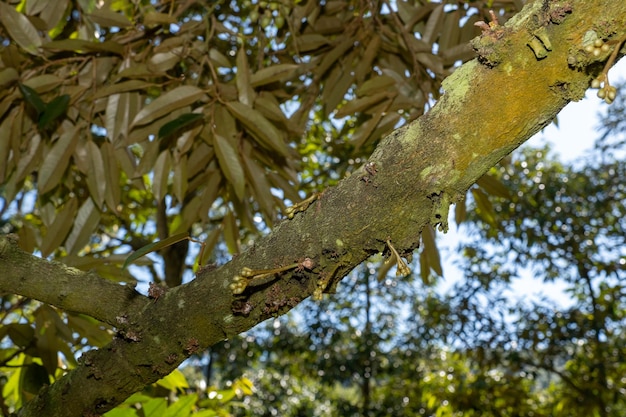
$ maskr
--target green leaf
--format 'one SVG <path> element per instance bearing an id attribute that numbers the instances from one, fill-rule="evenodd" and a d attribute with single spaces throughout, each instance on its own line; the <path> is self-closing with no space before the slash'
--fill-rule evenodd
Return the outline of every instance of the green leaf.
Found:
<path id="1" fill-rule="evenodd" d="M 117 83 L 111 85 L 103 86 L 96 91 L 91 98 L 94 100 L 98 98 L 112 96 L 112 95 L 130 91 L 139 90 L 145 90 L 149 88 L 154 86 L 154 83 L 150 83 L 142 80 L 130 80 Z"/>
<path id="2" fill-rule="evenodd" d="M 277 152 L 280 156 L 287 157 L 289 154 L 289 148 L 284 142 L 282 133 L 260 113 L 251 107 L 239 102 L 228 102 L 226 104 L 231 114 L 241 122 L 246 128 L 259 142 L 262 146 L 271 151 Z"/>
<path id="3" fill-rule="evenodd" d="M 149 244 L 144 246 L 127 257 L 122 267 L 124 269 L 130 264 L 137 259 L 145 255 L 159 250 L 172 245 L 183 240 L 189 238 L 189 232 L 186 232 L 174 235 L 160 241 Z"/>
<path id="4" fill-rule="evenodd" d="M 180 370 L 176 369 L 165 377 L 157 381 L 156 384 L 160 386 L 165 388 L 170 391 L 176 391 L 182 389 L 189 388 L 189 385 L 183 373 Z"/>
<path id="5" fill-rule="evenodd" d="M 91 198 L 87 198 L 80 207 L 73 222 L 72 230 L 65 242 L 65 246 L 69 254 L 75 254 L 87 245 L 93 232 L 98 225 L 100 220 L 100 212 Z"/>
<path id="6" fill-rule="evenodd" d="M 455 204 L 455 219 L 457 226 L 463 223 L 467 218 L 467 208 L 466 203 L 467 199 L 465 197 L 463 200 L 459 201 Z"/>
<path id="7" fill-rule="evenodd" d="M 393 87 L 396 83 L 395 79 L 387 75 L 383 75 L 381 76 L 376 76 L 370 79 L 359 86 L 356 91 L 357 96 L 360 97 L 371 95 L 378 92 L 388 92 L 393 91 Z"/>
<path id="8" fill-rule="evenodd" d="M 212 231 L 208 235 L 204 242 L 204 246 L 202 249 L 202 256 L 198 259 L 199 265 L 206 265 L 212 254 L 221 234 L 222 230 L 220 227 L 214 227 Z"/>
<path id="9" fill-rule="evenodd" d="M 10 323 L 3 329 L 15 345 L 24 348 L 29 347 L 33 341 L 35 337 L 34 329 L 28 324 Z"/>
<path id="10" fill-rule="evenodd" d="M 161 417 L 167 408 L 167 400 L 164 398 L 154 398 L 149 400 L 142 404 L 143 415 L 146 417 Z"/>
<path id="11" fill-rule="evenodd" d="M 165 124 L 159 129 L 158 134 L 158 138 L 161 139 L 177 134 L 178 135 L 187 130 L 197 125 L 197 121 L 203 120 L 204 116 L 202 114 L 194 113 L 186 113 L 179 116 L 175 119 Z"/>
<path id="12" fill-rule="evenodd" d="M 436 244 L 435 237 L 435 229 L 431 225 L 427 225 L 422 231 L 422 241 L 424 245 L 423 252 L 426 256 L 429 267 L 439 276 L 443 276 L 442 268 L 440 258 L 439 252 Z"/>
<path id="13" fill-rule="evenodd" d="M 113 27 L 124 28 L 132 26 L 132 22 L 124 15 L 120 13 L 117 13 L 107 8 L 103 7 L 102 8 L 93 10 L 93 12 L 87 15 L 92 21 L 103 27 Z"/>
<path id="14" fill-rule="evenodd" d="M 106 175 L 102 155 L 98 146 L 93 141 L 89 140 L 86 145 L 89 164 L 89 169 L 87 177 L 87 184 L 92 198 L 98 207 L 102 208 L 105 196 L 107 186 L 106 179 Z M 117 186 L 117 184 L 113 184 L 109 186 Z"/>
<path id="15" fill-rule="evenodd" d="M 272 83 L 278 81 L 283 82 L 292 77 L 299 65 L 293 64 L 276 64 L 259 70 L 250 76 L 250 86 L 256 87 Z"/>
<path id="16" fill-rule="evenodd" d="M 232 212 L 228 211 L 224 218 L 222 222 L 223 228 L 223 233 L 225 242 L 230 253 L 240 253 L 241 249 L 240 244 L 239 229 L 237 225 L 236 219 Z"/>
<path id="17" fill-rule="evenodd" d="M 20 391 L 33 395 L 33 396 L 37 394 L 43 386 L 50 385 L 50 380 L 45 367 L 37 363 L 30 363 L 23 368 L 20 377 Z"/>
<path id="18" fill-rule="evenodd" d="M 389 92 L 380 92 L 369 96 L 366 96 L 350 101 L 345 105 L 340 108 L 334 115 L 335 118 L 344 118 L 342 117 L 353 115 L 359 112 L 362 112 L 372 107 L 384 99 L 389 97 Z"/>
<path id="19" fill-rule="evenodd" d="M 165 412 L 160 417 L 186 417 L 190 415 L 198 398 L 197 394 L 191 394 L 187 395 L 179 396 L 177 400 L 169 406 Z"/>
<path id="20" fill-rule="evenodd" d="M 38 121 L 38 127 L 43 130 L 48 129 L 54 121 L 58 119 L 66 113 L 70 100 L 70 96 L 65 94 L 57 97 L 53 99 L 50 103 L 46 105 L 42 115 L 41 116 Z"/>
<path id="21" fill-rule="evenodd" d="M 171 159 L 169 150 L 165 150 L 159 155 L 154 164 L 153 173 L 153 182 L 152 191 L 157 201 L 161 201 L 167 193 L 168 180 L 171 168 Z"/>
<path id="22" fill-rule="evenodd" d="M 109 53 L 113 53 L 119 55 L 124 55 L 124 45 L 118 43 L 113 41 L 95 42 L 78 39 L 64 39 L 48 42 L 42 45 L 42 48 L 50 50 L 70 51 L 76 53 L 102 52 Z"/>
<path id="23" fill-rule="evenodd" d="M 115 212 L 117 212 L 121 197 L 121 187 L 119 186 L 120 180 L 120 170 L 119 165 L 116 159 L 114 146 L 109 141 L 102 143 L 100 150 L 104 164 L 105 174 L 105 178 L 104 182 L 108 185 L 105 189 L 105 200 L 108 207 Z"/>
<path id="24" fill-rule="evenodd" d="M 480 217 L 482 219 L 489 224 L 494 227 L 496 227 L 496 222 L 495 220 L 493 207 L 488 197 L 482 190 L 475 188 L 474 187 L 471 191 L 475 201 L 477 209 L 477 213 Z"/>
<path id="25" fill-rule="evenodd" d="M 246 53 L 244 47 L 241 47 L 237 54 L 236 61 L 237 66 L 236 83 L 239 101 L 244 104 L 249 106 L 253 105 L 255 94 L 254 90 L 250 84 L 250 70 Z"/>
<path id="26" fill-rule="evenodd" d="M 197 101 L 206 99 L 206 94 L 199 88 L 194 86 L 184 85 L 176 88 L 162 95 L 143 108 L 135 117 L 132 123 L 133 127 L 143 125 L 151 122 L 165 115 L 189 105 Z"/>
<path id="27" fill-rule="evenodd" d="M 0 2 L 0 20 L 13 41 L 29 53 L 35 55 L 40 55 L 38 48 L 42 45 L 42 40 L 36 28 L 35 27 L 26 16 L 20 13 L 14 8 L 4 2 Z"/>
<path id="28" fill-rule="evenodd" d="M 489 173 L 487 173 L 477 180 L 476 184 L 480 186 L 483 190 L 489 194 L 509 200 L 511 199 L 511 195 L 509 189 L 499 180 L 495 177 Z"/>
<path id="29" fill-rule="evenodd" d="M 177 21 L 175 17 L 165 13 L 160 13 L 152 11 L 149 11 L 145 13 L 143 20 L 143 24 L 147 26 L 163 25 L 167 25 L 177 23 Z"/>
<path id="30" fill-rule="evenodd" d="M 271 186 L 268 181 L 268 178 L 264 169 L 253 157 L 248 157 L 244 152 L 241 155 L 251 193 L 253 194 L 254 198 L 259 204 L 260 209 L 266 217 L 266 221 L 271 225 L 272 219 L 275 215 L 275 202 L 274 197 L 271 191 Z"/>
<path id="31" fill-rule="evenodd" d="M 224 175 L 233 186 L 237 198 L 241 201 L 243 200 L 245 191 L 245 179 L 242 165 L 237 152 L 235 148 L 228 139 L 216 134 L 214 140 L 215 150 L 220 167 Z"/>
<path id="32" fill-rule="evenodd" d="M 40 248 L 43 257 L 46 257 L 59 247 L 64 241 L 74 222 L 77 210 L 77 198 L 73 198 L 64 205 L 62 209 L 57 212 L 52 223 L 48 229 Z"/>
<path id="33" fill-rule="evenodd" d="M 1 70 L 0 71 L 0 87 L 4 87 L 7 84 L 19 79 L 19 75 L 16 69 L 11 67 L 7 68 L 5 68 Z"/>
<path id="34" fill-rule="evenodd" d="M 172 190 L 173 194 L 176 198 L 181 204 L 185 201 L 185 197 L 187 193 L 188 186 L 187 163 L 187 156 L 185 155 L 180 158 L 180 160 L 174 165 L 174 169 L 172 185 Z"/>
<path id="35" fill-rule="evenodd" d="M 28 105 L 35 110 L 38 120 L 40 116 L 45 110 L 46 105 L 37 92 L 33 89 L 23 84 L 19 83 L 18 87 Z"/>
<path id="36" fill-rule="evenodd" d="M 78 138 L 80 130 L 77 125 L 63 133 L 46 155 L 42 164 L 39 169 L 38 182 L 38 189 L 41 194 L 48 192 L 57 186 L 65 172 L 69 162 L 70 157 L 74 151 Z"/>

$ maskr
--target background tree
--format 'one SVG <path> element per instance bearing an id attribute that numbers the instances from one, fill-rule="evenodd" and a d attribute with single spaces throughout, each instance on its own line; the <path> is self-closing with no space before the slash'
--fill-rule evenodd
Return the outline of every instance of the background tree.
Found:
<path id="1" fill-rule="evenodd" d="M 483 36 L 473 43 L 482 61 L 456 70 L 441 104 L 419 123 L 386 138 L 370 157 L 372 165 L 361 165 L 384 133 L 421 113 L 455 63 L 472 56 L 466 45 L 486 10 L 460 3 L 328 3 L 306 2 L 293 7 L 277 3 L 103 3 L 62 3 L 54 10 L 31 2 L 15 6 L 0 2 L 4 37 L 1 112 L 3 210 L 6 232 L 17 231 L 21 248 L 62 259 L 65 264 L 93 271 L 83 274 L 31 258 L 3 239 L 2 262 L 7 271 L 0 289 L 59 307 L 65 312 L 9 295 L 5 300 L 6 318 L 17 322 L 3 329 L 15 345 L 6 351 L 7 364 L 40 376 L 42 367 L 57 380 L 67 366 L 76 368 L 36 396 L 21 412 L 80 414 L 105 412 L 131 393 L 171 372 L 185 357 L 268 318 L 285 312 L 310 294 L 334 288 L 336 281 L 367 257 L 380 251 L 397 263 L 419 245 L 419 233 L 429 224 L 445 228 L 447 209 L 487 169 L 552 118 L 568 100 L 580 98 L 592 78 L 600 77 L 604 59 L 613 64 L 622 42 L 620 10 L 600 2 L 558 4 L 532 5 L 512 25 L 483 24 Z M 205 241 L 210 254 L 221 239 L 231 253 L 249 250 L 219 270 L 203 269 L 191 284 L 180 286 L 188 243 L 166 246 L 190 230 Z M 150 300 L 100 277 L 131 283 L 135 277 L 119 268 L 128 250 L 142 248 L 156 237 L 161 238 L 162 271 L 149 262 Z M 326 171 L 331 185 L 351 166 L 354 174 L 291 221 L 281 223 L 270 236 L 251 243 L 252 232 L 273 225 L 284 198 L 298 202 L 298 171 L 307 191 L 319 188 Z M 288 264 L 298 266 L 275 273 L 285 278 L 233 297 L 231 286 L 247 267 L 264 271 Z M 481 117 L 488 106 L 512 112 L 498 115 L 510 122 L 505 129 L 485 116 L 482 141 L 460 121 Z M 507 80 L 509 66 L 521 69 L 506 101 L 496 93 Z M 423 275 L 439 267 L 432 245 L 421 258 Z M 597 17 L 599 25 L 584 32 L 569 15 Z M 462 106 L 465 117 L 441 123 L 447 113 Z M 426 131 L 437 137 L 468 139 L 458 143 L 428 140 Z M 16 407 L 28 399 L 22 386 L 12 400 Z M 551 45 L 567 33 L 574 40 Z M 507 13 L 510 2 L 492 5 Z M 615 94 L 605 78 L 604 94 Z M 178 287 L 166 292 L 157 282 Z M 536 109 L 516 108 L 533 101 Z M 85 353 L 85 345 L 104 348 Z M 67 362 L 58 368 L 59 351 Z M 83 352 L 80 364 L 73 358 Z"/>
<path id="2" fill-rule="evenodd" d="M 227 378 L 240 377 L 242 369 L 254 382 L 258 394 L 246 400 L 253 410 L 263 410 L 269 416 L 273 408 L 281 415 L 401 415 L 560 416 L 616 415 L 623 412 L 624 322 L 625 301 L 624 278 L 624 210 L 623 164 L 599 147 L 597 153 L 568 165 L 562 164 L 546 149 L 527 149 L 500 164 L 491 174 L 494 181 L 500 181 L 500 196 L 484 194 L 490 187 L 472 189 L 464 224 L 470 238 L 461 248 L 466 276 L 447 294 L 426 290 L 412 281 L 390 277 L 380 283 L 370 274 L 376 270 L 376 263 L 368 263 L 352 273 L 346 290 L 318 305 L 302 305 L 297 309 L 299 320 L 280 319 L 244 336 L 257 343 L 247 343 L 244 348 L 230 341 L 228 351 L 215 350 L 216 371 Z M 560 304 L 553 299 L 516 300 L 512 285 L 530 272 L 541 282 L 562 284 L 571 299 L 569 304 Z M 330 403 L 316 403 L 309 396 L 314 390 Z M 230 362 L 229 357 L 250 360 Z M 614 146 L 613 155 L 621 154 Z"/>

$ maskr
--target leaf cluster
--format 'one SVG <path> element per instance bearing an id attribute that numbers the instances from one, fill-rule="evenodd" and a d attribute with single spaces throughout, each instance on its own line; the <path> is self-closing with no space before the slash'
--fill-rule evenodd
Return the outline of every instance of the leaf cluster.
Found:
<path id="1" fill-rule="evenodd" d="M 343 176 L 352 165 L 359 164 L 382 135 L 417 116 L 439 95 L 440 82 L 459 63 L 473 56 L 466 43 L 478 32 L 473 23 L 481 19 L 487 5 L 452 2 L 377 1 L 365 2 L 336 1 L 327 4 L 309 1 L 295 3 L 238 1 L 200 3 L 116 1 L 90 5 L 63 0 L 51 11 L 39 2 L 2 5 L 0 36 L 5 42 L 0 58 L 0 138 L 0 186 L 2 190 L 2 216 L 9 231 L 18 231 L 23 248 L 66 257 L 69 263 L 83 267 L 75 256 L 89 257 L 89 266 L 112 278 L 110 264 L 119 265 L 112 254 L 139 248 L 155 240 L 186 232 L 206 240 L 208 255 L 222 241 L 231 253 L 239 252 L 250 236 L 274 224 L 286 201 L 296 202 L 306 193 L 325 187 Z M 163 263 L 175 267 L 159 274 L 159 267 L 147 268 L 152 279 L 176 286 L 186 268 L 186 246 L 180 244 L 179 251 L 161 251 Z M 507 1 L 493 5 L 508 13 L 516 10 Z"/>

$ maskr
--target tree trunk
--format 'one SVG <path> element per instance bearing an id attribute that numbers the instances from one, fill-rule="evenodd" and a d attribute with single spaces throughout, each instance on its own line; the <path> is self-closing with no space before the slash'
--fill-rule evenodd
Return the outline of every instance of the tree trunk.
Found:
<path id="1" fill-rule="evenodd" d="M 339 280 L 370 255 L 381 252 L 389 255 L 388 240 L 402 256 L 418 247 L 421 229 L 430 223 L 445 231 L 449 205 L 463 199 L 467 189 L 491 167 L 552 120 L 569 101 L 580 99 L 626 33 L 626 2 L 604 0 L 534 1 L 504 26 L 490 24 L 473 43 L 479 57 L 457 69 L 444 83 L 445 94 L 427 114 L 383 139 L 367 163 L 335 187 L 326 191 L 307 210 L 281 222 L 270 234 L 258 240 L 250 249 L 216 270 L 200 272 L 193 282 L 171 289 L 157 299 L 149 299 L 123 287 L 106 283 L 93 276 L 24 254 L 9 237 L 0 237 L 0 290 L 34 298 L 68 310 L 89 314 L 117 327 L 119 335 L 107 347 L 84 354 L 78 367 L 47 388 L 20 410 L 19 416 L 91 416 L 105 413 L 136 391 L 168 374 L 191 354 L 248 329 L 270 317 L 285 313 L 318 289 L 332 291 Z M 313 262 L 285 271 L 273 281 L 249 287 L 240 295 L 233 295 L 230 285 L 243 268 L 264 269 L 301 262 L 307 257 Z M 596 56 L 584 48 L 600 37 L 612 48 Z"/>

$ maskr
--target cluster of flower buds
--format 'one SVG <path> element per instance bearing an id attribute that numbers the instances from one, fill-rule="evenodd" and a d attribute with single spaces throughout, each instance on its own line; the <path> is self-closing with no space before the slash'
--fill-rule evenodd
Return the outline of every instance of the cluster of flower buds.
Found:
<path id="1" fill-rule="evenodd" d="M 591 54 L 596 57 L 600 56 L 602 53 L 606 53 L 610 50 L 610 46 L 604 42 L 604 40 L 598 38 L 591 44 L 587 45 L 584 49 L 587 53 Z"/>
<path id="2" fill-rule="evenodd" d="M 597 96 L 602 99 L 608 104 L 610 104 L 615 100 L 617 92 L 615 87 L 610 85 L 606 76 L 603 72 L 595 79 L 591 83 L 591 88 L 598 89 Z"/>

